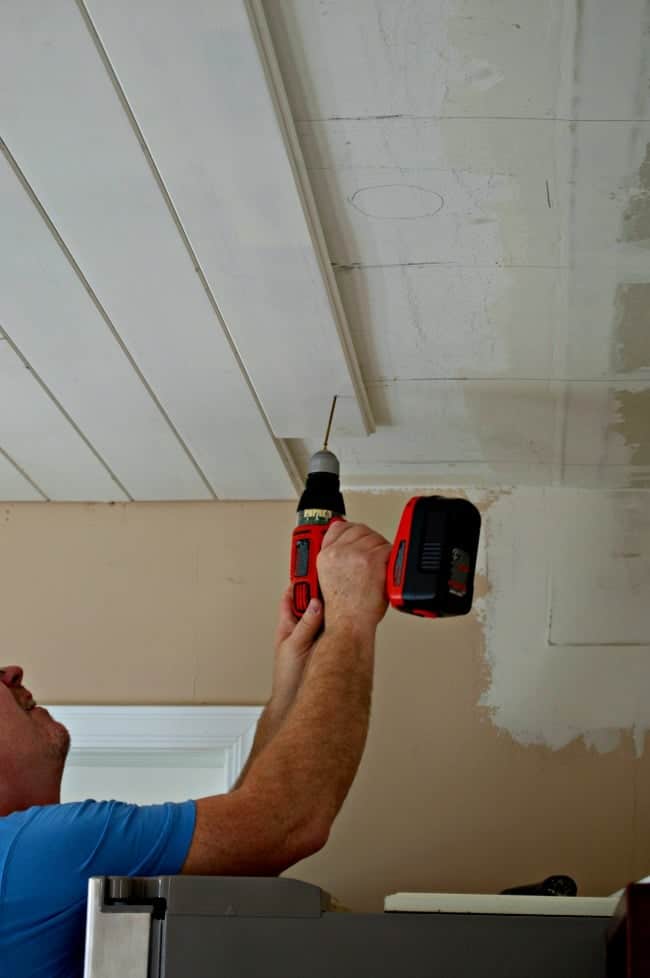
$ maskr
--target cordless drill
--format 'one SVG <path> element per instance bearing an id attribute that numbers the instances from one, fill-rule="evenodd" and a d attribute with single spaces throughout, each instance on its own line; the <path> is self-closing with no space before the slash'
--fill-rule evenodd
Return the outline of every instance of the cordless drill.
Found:
<path id="1" fill-rule="evenodd" d="M 332 522 L 343 519 L 345 515 L 345 505 L 340 489 L 339 473 L 340 469 L 337 457 L 325 447 L 311 457 L 306 483 L 298 505 L 297 525 L 293 532 L 291 562 L 292 602 L 294 615 L 299 618 L 306 610 L 312 597 L 320 597 L 316 563 L 323 539 Z"/>
<path id="2" fill-rule="evenodd" d="M 471 610 L 481 519 L 477 508 L 466 499 L 437 496 L 415 496 L 408 502 L 402 514 L 388 563 L 386 589 L 389 602 L 397 610 L 423 617 L 433 618 L 465 615 Z M 323 449 L 311 456 L 305 488 L 299 501 L 297 525 L 293 532 L 291 558 L 292 606 L 295 617 L 302 617 L 312 597 L 321 597 L 318 581 L 317 560 L 325 534 L 332 522 L 345 518 L 345 507 L 339 481 L 340 469 L 338 459 L 327 447 L 336 398 L 333 403 Z"/>

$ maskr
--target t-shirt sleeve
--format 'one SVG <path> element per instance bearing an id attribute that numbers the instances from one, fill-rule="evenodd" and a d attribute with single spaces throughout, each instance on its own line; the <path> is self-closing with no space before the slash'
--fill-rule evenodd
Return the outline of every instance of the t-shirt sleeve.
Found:
<path id="1" fill-rule="evenodd" d="M 47 806 L 29 811 L 21 830 L 14 839 L 5 869 L 5 883 L 19 885 L 23 898 L 41 902 L 46 898 L 52 912 L 86 900 L 88 879 L 95 876 L 141 876 L 174 875 L 180 872 L 189 850 L 195 823 L 195 805 L 194 801 L 143 806 L 114 802 L 86 802 Z"/>

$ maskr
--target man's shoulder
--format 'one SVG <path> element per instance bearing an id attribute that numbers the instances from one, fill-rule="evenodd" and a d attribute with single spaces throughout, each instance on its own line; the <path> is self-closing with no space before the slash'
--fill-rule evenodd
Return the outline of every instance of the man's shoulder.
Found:
<path id="1" fill-rule="evenodd" d="M 50 831 L 60 833 L 66 825 L 79 824 L 87 819 L 95 819 L 101 812 L 102 807 L 109 803 L 99 803 L 92 801 L 64 803 L 41 806 L 33 806 L 23 810 L 19 810 L 0 818 L 0 871 L 5 870 L 8 862 L 18 847 L 22 852 L 26 846 L 34 852 L 46 850 L 52 842 Z"/>
<path id="2" fill-rule="evenodd" d="M 5 885 L 10 881 L 23 885 L 25 875 L 30 876 L 46 865 L 49 872 L 66 878 L 75 888 L 81 879 L 85 888 L 88 877 L 95 875 L 164 875 L 178 873 L 188 852 L 194 827 L 195 807 L 193 802 L 142 806 L 122 802 L 90 800 L 31 808 L 0 819 L 0 867 Z"/>
<path id="3" fill-rule="evenodd" d="M 92 818 L 103 812 L 107 813 L 115 802 L 97 802 L 93 800 L 83 801 L 51 804 L 43 806 L 32 806 L 23 810 L 18 810 L 0 818 L 0 847 L 5 843 L 6 839 L 10 839 L 24 831 L 31 826 L 38 824 L 40 830 L 49 823 L 61 824 L 81 818 Z"/>

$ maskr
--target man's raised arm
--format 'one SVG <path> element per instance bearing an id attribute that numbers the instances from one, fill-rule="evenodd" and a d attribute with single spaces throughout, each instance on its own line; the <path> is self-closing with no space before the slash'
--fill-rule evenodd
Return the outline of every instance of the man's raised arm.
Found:
<path id="1" fill-rule="evenodd" d="M 329 528 L 317 564 L 325 605 L 325 629 L 311 652 L 299 691 L 279 731 L 253 761 L 242 786 L 228 794 L 198 800 L 195 834 L 182 872 L 193 874 L 276 874 L 322 847 L 357 772 L 366 740 L 370 711 L 376 628 L 386 611 L 385 576 L 390 547 L 384 538 L 363 526 L 341 522 Z"/>

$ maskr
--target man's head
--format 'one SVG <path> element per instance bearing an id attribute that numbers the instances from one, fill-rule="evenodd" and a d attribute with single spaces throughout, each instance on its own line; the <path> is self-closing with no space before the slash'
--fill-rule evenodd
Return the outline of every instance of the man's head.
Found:
<path id="1" fill-rule="evenodd" d="M 66 729 L 52 718 L 49 712 L 36 704 L 30 692 L 23 685 L 23 670 L 16 666 L 0 667 L 0 816 L 36 805 L 52 804 L 60 801 L 60 786 L 70 738 Z"/>

